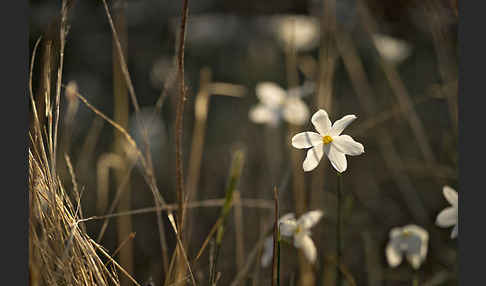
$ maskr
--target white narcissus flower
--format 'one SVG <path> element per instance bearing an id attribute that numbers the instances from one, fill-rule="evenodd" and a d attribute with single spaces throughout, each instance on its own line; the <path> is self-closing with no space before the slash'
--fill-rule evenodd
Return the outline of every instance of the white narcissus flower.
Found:
<path id="1" fill-rule="evenodd" d="M 281 236 L 293 238 L 294 246 L 297 248 L 302 250 L 305 256 L 312 264 L 316 261 L 317 253 L 314 243 L 310 237 L 311 233 L 309 229 L 319 222 L 323 214 L 323 212 L 319 210 L 314 210 L 303 214 L 298 220 L 295 219 L 295 215 L 293 213 L 289 213 L 283 216 L 279 219 L 279 227 Z M 264 250 L 262 255 L 261 262 L 263 267 L 268 266 L 272 260 L 273 254 L 273 237 L 269 237 L 265 239 Z"/>
<path id="2" fill-rule="evenodd" d="M 391 267 L 395 267 L 402 263 L 403 254 L 414 269 L 418 269 L 425 260 L 427 253 L 429 236 L 427 231 L 421 227 L 416 225 L 407 225 L 401 228 L 399 227 L 392 228 L 390 232 L 390 239 L 386 248 L 386 255 L 388 263 Z"/>
<path id="3" fill-rule="evenodd" d="M 296 134 L 292 139 L 292 146 L 299 149 L 310 148 L 307 152 L 307 155 L 303 163 L 303 170 L 307 172 L 316 168 L 325 152 L 333 167 L 340 173 L 344 172 L 347 168 L 347 163 L 345 155 L 355 156 L 364 153 L 364 146 L 356 141 L 348 135 L 341 135 L 344 129 L 357 118 L 355 115 L 346 115 L 332 124 L 325 110 L 320 109 L 312 116 L 311 121 L 318 133 L 312 132 L 304 132 Z"/>
<path id="4" fill-rule="evenodd" d="M 451 235 L 451 239 L 457 237 L 458 233 L 458 195 L 455 190 L 448 186 L 443 186 L 443 194 L 446 200 L 452 205 L 441 211 L 438 215 L 436 220 L 436 224 L 441 227 L 449 227 L 454 225 Z"/>
<path id="5" fill-rule="evenodd" d="M 304 86 L 301 91 L 299 88 L 293 89 L 288 92 L 275 83 L 269 82 L 261 82 L 256 87 L 256 94 L 260 101 L 260 103 L 250 109 L 249 116 L 252 121 L 256 123 L 263 123 L 275 127 L 277 126 L 282 118 L 288 122 L 295 125 L 301 125 L 305 123 L 309 116 L 309 110 L 305 103 L 301 98 L 303 94 L 307 93 L 308 87 Z"/>

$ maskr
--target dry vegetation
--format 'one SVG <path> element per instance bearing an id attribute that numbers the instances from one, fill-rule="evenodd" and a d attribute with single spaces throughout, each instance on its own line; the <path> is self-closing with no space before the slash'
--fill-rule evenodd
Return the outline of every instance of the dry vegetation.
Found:
<path id="1" fill-rule="evenodd" d="M 316 84 L 309 97 L 312 113 L 321 108 L 326 109 L 334 121 L 348 112 L 360 114 L 360 122 L 349 128 L 349 133 L 365 142 L 366 156 L 350 164 L 352 171 L 337 177 L 325 158 L 311 175 L 302 171 L 303 151 L 292 148 L 290 138 L 308 127 L 292 123 L 260 128 L 251 122 L 238 130 L 240 140 L 230 143 L 214 140 L 210 136 L 222 138 L 208 122 L 210 101 L 236 100 L 243 111 L 249 108 L 247 98 L 253 87 L 216 80 L 210 67 L 200 68 L 198 90 L 187 84 L 184 67 L 185 46 L 191 32 L 187 27 L 191 20 L 189 0 L 182 1 L 172 64 L 154 106 L 145 117 L 140 102 L 142 96 L 136 93 L 127 61 L 128 34 L 123 1 L 100 1 L 113 39 L 112 67 L 114 100 L 111 115 L 91 102 L 74 81 L 65 82 L 63 77 L 65 47 L 70 35 L 70 14 L 75 7 L 74 1 L 63 0 L 59 15 L 32 48 L 29 85 L 31 109 L 29 162 L 29 272 L 31 285 L 297 285 L 400 285 L 413 281 L 414 285 L 445 285 L 456 278 L 456 250 L 433 221 L 442 202 L 441 186 L 457 182 L 455 142 L 457 135 L 457 75 L 449 32 L 438 19 L 431 28 L 440 84 L 432 84 L 426 95 L 414 97 L 396 64 L 373 47 L 373 67 L 370 71 L 351 32 L 336 22 L 336 0 L 323 1 L 316 60 L 299 50 L 292 16 L 290 38 L 280 50 L 288 89 L 301 87 L 303 77 Z M 409 222 L 423 225 L 431 235 L 427 264 L 419 272 L 408 268 L 388 269 L 385 260 L 385 240 L 392 225 Z M 324 212 L 323 220 L 311 230 L 317 249 L 317 263 L 310 263 L 303 252 L 280 238 L 278 217 L 292 211 L 297 218 L 315 208 Z M 165 108 L 171 108 L 170 130 L 163 154 L 153 154 L 152 129 Z M 441 124 L 425 122 L 419 107 L 432 105 L 439 100 L 447 122 L 444 133 L 427 132 Z M 362 36 L 372 38 L 379 33 L 379 26 L 362 0 L 357 5 Z M 81 108 L 95 116 L 81 144 L 72 140 L 78 123 L 76 117 Z M 272 266 L 265 268 L 260 266 L 266 238 L 274 236 Z M 113 144 L 106 150 L 94 152 L 103 132 L 113 132 Z M 224 118 L 243 113 L 238 108 L 234 113 L 219 107 L 213 114 L 221 115 L 219 126 L 225 129 Z M 345 96 L 337 97 L 336 82 L 346 79 Z M 431 0 L 424 7 L 433 15 L 440 5 Z M 130 114 L 136 114 L 137 135 L 129 125 Z M 249 119 L 245 117 L 229 120 L 231 124 Z M 389 94 L 384 97 L 374 96 L 377 91 Z"/>

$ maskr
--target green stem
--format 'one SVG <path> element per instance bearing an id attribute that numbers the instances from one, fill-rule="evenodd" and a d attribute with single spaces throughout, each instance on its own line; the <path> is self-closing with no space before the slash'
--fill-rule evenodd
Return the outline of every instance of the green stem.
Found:
<path id="1" fill-rule="evenodd" d="M 281 243 L 280 237 L 280 233 L 278 234 L 277 247 L 277 281 L 277 286 L 280 286 L 280 241 Z"/>
<path id="2" fill-rule="evenodd" d="M 342 184 L 342 175 L 339 173 L 337 173 L 338 184 L 337 189 L 337 213 L 336 234 L 337 256 L 337 264 L 336 268 L 337 274 L 336 285 L 338 286 L 342 286 L 342 274 L 340 270 L 341 260 L 342 256 L 341 233 L 341 206 Z"/>
<path id="3" fill-rule="evenodd" d="M 419 286 L 419 276 L 418 271 L 414 271 L 413 273 L 412 282 L 412 286 Z"/>

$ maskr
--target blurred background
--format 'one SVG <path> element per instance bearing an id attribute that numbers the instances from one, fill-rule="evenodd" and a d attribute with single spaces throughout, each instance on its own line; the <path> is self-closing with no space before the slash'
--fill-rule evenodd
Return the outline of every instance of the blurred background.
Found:
<path id="1" fill-rule="evenodd" d="M 306 151 L 291 148 L 290 139 L 295 133 L 314 130 L 309 120 L 303 125 L 293 125 L 283 121 L 276 126 L 254 123 L 249 118 L 249 110 L 258 103 L 255 88 L 259 82 L 274 82 L 284 89 L 310 84 L 313 90 L 303 98 L 311 114 L 321 108 L 327 110 L 332 122 L 348 114 L 356 114 L 359 118 L 344 131 L 365 146 L 364 155 L 348 158 L 348 169 L 343 176 L 343 263 L 356 285 L 410 285 L 413 269 L 405 262 L 393 269 L 386 264 L 385 249 L 391 227 L 418 224 L 429 232 L 429 248 L 426 260 L 418 271 L 421 285 L 457 285 L 457 240 L 450 240 L 450 229 L 439 228 L 434 224 L 437 214 L 448 205 L 442 194 L 443 184 L 458 188 L 457 151 L 457 2 L 446 0 L 407 1 L 357 0 L 294 0 L 244 1 L 190 0 L 185 51 L 185 81 L 187 88 L 184 116 L 183 149 L 185 187 L 196 207 L 188 207 L 187 255 L 194 258 L 220 213 L 235 150 L 244 151 L 245 159 L 232 210 L 228 217 L 216 271 L 222 273 L 218 285 L 229 285 L 241 274 L 241 285 L 269 285 L 271 268 L 260 266 L 261 241 L 273 223 L 273 186 L 279 187 L 280 214 L 321 209 L 325 217 L 311 230 L 318 252 L 316 265 L 308 265 L 292 246 L 283 245 L 281 257 L 281 285 L 334 285 L 336 245 L 336 174 L 325 158 L 313 172 L 303 173 L 301 166 Z M 103 1 L 70 1 L 62 83 L 78 90 L 91 104 L 125 128 L 140 146 L 145 145 L 140 122 L 147 126 L 152 162 L 158 189 L 168 205 L 177 203 L 174 130 L 178 92 L 176 59 L 182 1 L 152 0 L 119 0 L 107 2 L 126 54 L 126 61 L 140 108 L 138 114 L 130 101 Z M 104 218 L 85 222 L 88 233 L 105 247 L 116 259 L 138 282 L 161 286 L 166 278 L 153 195 L 144 177 L 143 168 L 125 147 L 123 137 L 76 98 L 63 90 L 59 139 L 60 150 L 70 156 L 79 185 L 83 192 L 81 203 L 84 217 L 138 210 L 142 211 L 112 217 L 103 232 Z M 40 35 L 44 39 L 39 46 L 33 80 L 34 95 L 45 91 L 45 62 L 51 55 L 52 87 L 56 76 L 59 42 L 53 35 L 58 35 L 60 1 L 32 1 L 30 5 L 30 52 Z M 201 285 L 207 285 L 210 259 L 206 251 L 192 270 Z M 63 155 L 58 157 L 59 173 L 67 190 L 73 188 Z M 163 216 L 169 255 L 176 243 L 169 221 Z M 121 184 L 125 190 L 115 201 Z M 52 37 L 51 48 L 44 43 Z M 39 95 L 35 101 L 45 104 Z M 347 279 L 344 285 L 354 285 Z"/>

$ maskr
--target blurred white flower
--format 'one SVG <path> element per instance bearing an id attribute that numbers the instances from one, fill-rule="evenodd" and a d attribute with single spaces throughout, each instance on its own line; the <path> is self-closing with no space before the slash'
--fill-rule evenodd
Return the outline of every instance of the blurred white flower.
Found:
<path id="1" fill-rule="evenodd" d="M 265 267 L 269 265 L 272 260 L 273 256 L 273 236 L 270 236 L 265 239 L 263 251 L 261 258 L 261 263 L 262 267 Z M 296 216 L 292 213 L 288 213 L 284 215 L 279 219 L 279 224 L 283 221 L 284 221 L 288 219 L 292 219 Z"/>
<path id="2" fill-rule="evenodd" d="M 282 15 L 274 18 L 273 25 L 274 29 L 276 32 L 280 41 L 285 45 L 293 45 L 296 50 L 308 51 L 318 46 L 320 34 L 320 26 L 318 18 L 309 16 L 297 15 Z"/>
<path id="3" fill-rule="evenodd" d="M 427 231 L 421 227 L 416 225 L 407 225 L 401 228 L 399 227 L 392 228 L 390 232 L 390 239 L 386 248 L 386 255 L 388 263 L 391 267 L 395 267 L 401 264 L 403 256 L 404 254 L 407 260 L 412 266 L 414 269 L 418 269 L 425 260 L 427 253 L 429 236 Z"/>
<path id="4" fill-rule="evenodd" d="M 292 146 L 299 149 L 310 148 L 303 163 L 303 170 L 307 172 L 316 168 L 321 160 L 324 153 L 326 154 L 334 168 L 341 173 L 347 169 L 347 163 L 345 155 L 355 156 L 364 153 L 364 146 L 356 141 L 348 135 L 341 135 L 344 129 L 353 121 L 357 118 L 355 115 L 346 115 L 332 124 L 325 110 L 320 109 L 312 116 L 311 121 L 315 128 L 320 133 L 310 132 L 304 132 L 296 134 L 292 139 Z"/>
<path id="5" fill-rule="evenodd" d="M 411 46 L 406 42 L 402 40 L 385 35 L 381 34 L 373 34 L 373 41 L 376 48 L 382 57 L 389 61 L 396 63 L 399 63 L 406 59 L 411 53 Z"/>
<path id="6" fill-rule="evenodd" d="M 323 212 L 319 210 L 314 210 L 303 214 L 298 220 L 295 219 L 295 215 L 291 213 L 284 215 L 279 220 L 280 235 L 286 237 L 292 237 L 294 246 L 297 248 L 302 250 L 309 262 L 314 263 L 317 256 L 316 248 L 310 236 L 311 234 L 310 228 L 319 222 L 323 214 Z M 273 256 L 273 237 L 268 237 L 265 242 L 264 249 L 261 262 L 263 267 L 268 266 Z"/>
<path id="7" fill-rule="evenodd" d="M 441 227 L 449 227 L 454 225 L 451 235 L 451 239 L 457 237 L 458 233 L 458 195 L 455 190 L 448 186 L 443 186 L 443 194 L 446 200 L 452 205 L 441 211 L 438 215 L 436 220 L 436 224 Z"/>
<path id="8" fill-rule="evenodd" d="M 254 122 L 268 124 L 274 128 L 278 125 L 282 118 L 291 124 L 300 125 L 304 124 L 307 120 L 309 116 L 309 111 L 307 106 L 301 98 L 303 95 L 308 93 L 309 85 L 305 86 L 301 89 L 298 88 L 292 89 L 288 92 L 275 83 L 269 82 L 261 82 L 256 87 L 256 94 L 260 101 L 256 106 L 250 109 L 249 118 Z"/>
<path id="9" fill-rule="evenodd" d="M 273 238 L 274 237 L 270 236 L 265 239 L 264 244 L 263 252 L 261 258 L 261 263 L 262 267 L 266 267 L 271 264 L 269 263 L 272 261 L 273 255 Z"/>

